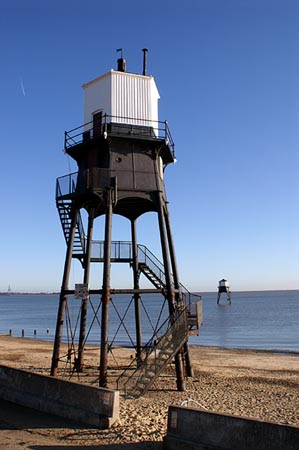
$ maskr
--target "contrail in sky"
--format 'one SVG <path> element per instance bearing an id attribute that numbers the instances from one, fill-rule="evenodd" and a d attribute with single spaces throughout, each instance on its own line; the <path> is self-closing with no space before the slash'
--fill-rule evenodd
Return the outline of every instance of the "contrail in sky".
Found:
<path id="1" fill-rule="evenodd" d="M 26 96 L 26 95 L 23 82 L 22 78 L 20 76 L 20 83 L 22 92 L 24 97 Z"/>

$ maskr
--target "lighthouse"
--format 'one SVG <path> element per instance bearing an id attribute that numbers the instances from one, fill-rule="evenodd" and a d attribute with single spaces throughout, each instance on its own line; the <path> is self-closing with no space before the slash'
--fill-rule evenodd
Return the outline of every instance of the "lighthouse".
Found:
<path id="1" fill-rule="evenodd" d="M 220 302 L 220 298 L 222 293 L 225 293 L 226 295 L 227 301 L 230 305 L 231 301 L 231 295 L 229 286 L 229 282 L 225 279 L 221 279 L 219 282 L 218 287 L 217 304 L 221 303 Z"/>
<path id="2" fill-rule="evenodd" d="M 137 396 L 142 394 L 154 381 L 168 364 L 174 360 L 178 390 L 185 390 L 185 375 L 192 376 L 192 366 L 189 353 L 188 338 L 201 323 L 189 320 L 195 302 L 201 312 L 201 299 L 187 290 L 180 282 L 164 181 L 164 171 L 175 161 L 174 142 L 167 122 L 158 120 L 158 106 L 159 94 L 154 78 L 146 74 L 147 49 L 143 49 L 143 69 L 141 74 L 127 72 L 127 63 L 122 57 L 117 60 L 117 70 L 111 70 L 83 85 L 84 99 L 84 124 L 65 132 L 65 152 L 77 163 L 77 171 L 56 179 L 56 202 L 67 246 L 60 296 L 52 361 L 51 376 L 57 375 L 60 364 L 65 356 L 73 372 L 84 372 L 84 353 L 89 331 L 87 321 L 99 324 L 99 386 L 109 387 L 109 357 L 113 350 L 114 337 L 120 327 L 124 328 L 135 351 L 135 359 L 130 367 L 130 376 L 125 372 L 119 376 L 118 385 L 125 385 Z M 151 232 L 156 234 L 161 250 L 161 261 L 144 245 L 137 241 L 138 219 L 149 212 L 156 214 L 157 228 Z M 68 355 L 62 355 L 61 345 L 68 304 L 75 295 L 79 300 L 77 325 L 78 335 L 67 333 L 73 337 Z M 114 289 L 110 265 L 115 263 L 129 264 L 133 274 L 124 288 Z M 130 241 L 112 241 L 113 217 L 119 215 L 130 221 Z M 70 271 L 74 261 L 80 261 L 82 269 L 82 283 L 76 286 L 70 286 Z M 90 270 L 92 264 L 102 264 L 102 276 L 97 289 L 90 289 Z M 161 321 L 162 314 L 151 317 L 151 300 L 146 299 L 153 294 L 159 295 L 159 304 L 165 316 L 165 305 L 168 312 L 162 326 Z M 100 217 L 104 218 L 103 241 L 93 240 L 93 232 Z M 153 331 L 152 337 L 147 342 L 142 334 L 144 320 L 149 320 Z M 131 298 L 124 313 L 114 297 L 131 294 Z M 112 308 L 119 320 L 115 333 L 110 319 Z M 126 324 L 129 309 L 133 308 L 133 320 Z M 147 280 L 151 288 L 141 288 L 141 280 Z M 84 225 L 82 211 L 88 219 Z M 130 332 L 134 321 L 134 333 Z"/>

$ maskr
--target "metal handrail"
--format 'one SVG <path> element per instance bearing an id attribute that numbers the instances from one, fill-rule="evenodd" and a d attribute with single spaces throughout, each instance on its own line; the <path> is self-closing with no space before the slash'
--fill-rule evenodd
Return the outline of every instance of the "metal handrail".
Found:
<path id="1" fill-rule="evenodd" d="M 140 251 L 144 258 L 142 261 L 140 257 L 140 252 L 138 255 L 138 262 L 144 263 L 152 270 L 162 283 L 164 286 L 166 283 L 164 269 L 164 267 L 160 260 L 144 245 L 140 244 L 137 245 L 139 251 Z"/>
<path id="2" fill-rule="evenodd" d="M 164 286 L 166 284 L 163 264 L 144 244 L 137 244 L 138 252 L 138 262 L 146 264 L 156 275 Z M 133 255 L 132 245 L 131 241 L 111 241 L 111 258 L 114 260 L 127 260 L 132 261 Z M 194 305 L 201 300 L 201 295 L 192 293 L 180 282 L 180 286 L 184 302 L 187 307 L 188 311 L 191 311 Z M 92 240 L 92 257 L 96 257 L 103 260 L 104 254 L 104 241 L 96 241 Z"/>
<path id="3" fill-rule="evenodd" d="M 150 373 L 152 368 L 154 369 L 154 373 L 148 384 L 144 389 L 145 392 L 160 373 L 163 368 L 168 362 L 171 357 L 176 353 L 186 340 L 188 336 L 187 312 L 184 308 L 183 312 L 176 310 L 173 315 L 168 317 L 156 333 L 155 333 L 144 347 L 146 353 L 146 357 L 140 365 L 138 360 L 136 357 L 132 362 L 116 381 L 118 389 L 123 389 L 126 393 L 129 391 L 134 389 L 145 373 Z M 163 350 L 168 348 L 171 344 L 172 349 L 168 357 L 167 361 L 161 360 L 160 356 Z M 133 386 L 129 389 L 132 382 Z M 122 387 L 121 384 L 121 380 L 123 380 Z M 151 356 L 155 356 L 152 360 Z"/>
<path id="4" fill-rule="evenodd" d="M 149 268 L 153 270 L 155 274 L 159 279 L 165 286 L 165 278 L 164 269 L 162 263 L 155 256 L 146 246 L 141 244 L 137 244 L 138 251 L 138 262 L 146 264 Z M 132 260 L 133 256 L 132 243 L 129 241 L 111 241 L 111 258 L 114 260 Z M 103 260 L 104 254 L 104 241 L 98 241 L 92 240 L 92 257 L 96 257 Z"/>
<path id="5" fill-rule="evenodd" d="M 76 193 L 84 192 L 95 187 L 98 190 L 103 190 L 109 186 L 110 186 L 110 179 L 116 176 L 118 174 L 115 170 L 107 168 L 102 168 L 94 167 L 96 168 L 86 169 L 82 175 L 82 177 L 74 187 L 73 182 L 76 182 L 78 177 L 78 172 L 72 173 L 61 177 L 56 180 L 56 200 L 61 196 L 66 196 L 78 192 Z M 136 170 L 135 173 L 137 175 L 144 176 L 145 172 L 140 170 Z M 143 192 L 151 192 L 153 187 L 149 186 L 148 188 L 143 188 Z M 123 169 L 125 170 L 120 171 L 124 174 L 130 174 L 133 172 Z M 118 187 L 120 190 L 123 186 L 119 180 Z M 134 190 L 133 181 L 132 182 L 131 190 Z M 125 185 L 125 188 L 127 188 L 126 181 L 124 181 Z"/>
<path id="6" fill-rule="evenodd" d="M 111 260 L 127 260 L 132 261 L 132 243 L 129 241 L 111 241 Z M 93 239 L 92 244 L 91 258 L 95 258 L 104 259 L 104 241 L 94 240 Z"/>
<path id="7" fill-rule="evenodd" d="M 74 193 L 76 189 L 76 185 L 78 174 L 78 172 L 74 172 L 63 176 L 56 179 L 56 200 L 60 198 L 61 196 L 68 195 Z"/>
<path id="8" fill-rule="evenodd" d="M 58 178 L 56 181 L 56 200 L 60 200 L 63 195 L 68 195 L 75 192 L 77 183 L 77 177 L 78 173 L 77 172 Z M 78 232 L 79 237 L 81 244 L 83 254 L 85 251 L 85 247 L 86 239 L 83 222 L 81 215 L 79 210 L 76 219 L 76 225 Z M 63 192 L 62 185 L 65 184 L 66 188 Z M 64 204 L 66 200 L 62 200 L 62 204 Z"/>
<path id="9" fill-rule="evenodd" d="M 83 252 L 84 253 L 85 253 L 86 245 L 86 237 L 84 229 L 84 227 L 80 211 L 77 212 L 76 223 L 80 240 Z"/>
<path id="10" fill-rule="evenodd" d="M 109 133 L 107 125 L 112 124 L 117 126 L 126 125 L 132 125 L 132 135 L 144 136 L 164 140 L 171 150 L 173 157 L 174 155 L 174 147 L 175 145 L 167 121 L 158 121 L 147 119 L 133 117 L 115 116 L 104 114 L 102 117 L 102 122 L 100 126 L 100 134 Z M 94 122 L 91 121 L 65 132 L 64 148 L 66 150 L 83 142 L 84 141 L 84 137 L 88 135 L 89 140 L 93 138 L 92 134 L 94 127 Z M 153 130 L 151 134 L 148 131 Z M 140 127 L 139 129 L 135 127 Z"/>
<path id="11" fill-rule="evenodd" d="M 184 302 L 187 306 L 188 304 L 188 310 L 190 311 L 192 310 L 192 306 L 202 299 L 201 295 L 199 294 L 191 293 L 181 282 L 180 285 L 182 291 L 182 295 L 184 299 Z"/>

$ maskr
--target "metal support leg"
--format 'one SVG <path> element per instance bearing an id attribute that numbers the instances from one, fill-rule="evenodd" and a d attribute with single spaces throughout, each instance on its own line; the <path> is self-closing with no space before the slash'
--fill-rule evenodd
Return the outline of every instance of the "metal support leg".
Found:
<path id="1" fill-rule="evenodd" d="M 160 235 L 162 253 L 164 266 L 165 277 L 167 292 L 167 297 L 169 304 L 170 313 L 172 314 L 175 308 L 174 297 L 174 293 L 172 284 L 171 279 L 171 274 L 169 256 L 166 234 L 164 218 L 163 205 L 162 193 L 160 191 L 158 194 L 158 216 Z"/>
<path id="2" fill-rule="evenodd" d="M 174 286 L 179 292 L 179 294 L 180 298 L 177 298 L 177 302 L 181 301 L 181 289 L 180 285 L 179 280 L 177 265 L 175 253 L 173 240 L 170 222 L 169 213 L 167 208 L 165 204 L 165 213 L 164 215 L 167 234 L 169 247 L 169 252 L 171 261 L 173 277 L 174 281 Z"/>
<path id="3" fill-rule="evenodd" d="M 59 360 L 61 340 L 63 328 L 64 317 L 65 309 L 67 301 L 67 296 L 65 293 L 68 288 L 70 270 L 71 266 L 72 255 L 73 247 L 76 225 L 77 216 L 78 212 L 74 207 L 71 212 L 71 225 L 69 238 L 65 260 L 64 271 L 61 289 L 60 296 L 59 306 L 57 318 L 55 337 L 54 343 L 52 360 L 50 376 L 56 376 L 57 374 Z"/>
<path id="4" fill-rule="evenodd" d="M 189 347 L 188 343 L 186 342 L 183 349 L 184 353 L 185 364 L 186 374 L 187 377 L 194 377 L 194 372 L 191 359 Z"/>
<path id="5" fill-rule="evenodd" d="M 79 338 L 78 353 L 77 369 L 80 373 L 83 371 L 84 361 L 84 352 L 86 331 L 87 311 L 88 305 L 89 295 L 88 295 L 82 299 L 81 310 L 80 331 Z M 88 285 L 89 281 L 90 269 L 90 260 L 92 244 L 93 225 L 94 219 L 94 210 L 91 210 L 89 215 L 88 222 L 87 243 L 86 247 L 86 251 L 84 265 L 84 278 L 83 283 Z"/>
<path id="6" fill-rule="evenodd" d="M 183 304 L 182 292 L 181 291 L 181 285 L 180 287 L 178 272 L 176 259 L 173 239 L 171 229 L 169 213 L 167 205 L 165 205 L 165 221 L 168 239 L 169 245 L 169 249 L 171 261 L 175 287 L 179 292 L 176 299 L 178 304 Z M 184 356 L 183 360 L 185 363 L 186 375 L 191 377 L 194 376 L 189 349 L 188 343 L 186 342 L 183 347 L 182 352 Z M 184 304 L 184 305 L 185 308 L 188 305 Z"/>
<path id="7" fill-rule="evenodd" d="M 221 292 L 218 292 L 217 299 L 217 306 L 219 304 L 221 295 Z"/>
<path id="8" fill-rule="evenodd" d="M 137 363 L 141 363 L 142 339 L 141 321 L 140 308 L 140 296 L 139 292 L 134 294 L 135 316 L 136 338 L 136 353 Z M 136 233 L 136 221 L 132 219 L 131 224 L 132 246 L 133 258 L 133 262 L 132 266 L 133 270 L 133 275 L 134 289 L 139 289 L 138 261 L 138 251 Z"/>
<path id="9" fill-rule="evenodd" d="M 105 226 L 104 260 L 103 277 L 102 307 L 101 341 L 100 362 L 99 387 L 107 387 L 107 379 L 108 357 L 108 325 L 109 313 L 110 291 L 110 276 L 111 254 L 111 243 L 112 221 L 112 209 L 111 188 L 107 192 L 107 204 Z"/>
<path id="10" fill-rule="evenodd" d="M 164 201 L 162 197 L 162 193 L 160 191 L 158 194 L 158 214 L 160 233 L 161 244 L 164 266 L 166 282 L 167 292 L 167 296 L 169 307 L 169 311 L 171 315 L 172 315 L 176 308 L 175 303 L 175 297 L 173 287 L 172 288 L 171 276 L 168 247 L 167 244 L 165 224 L 164 205 Z M 175 355 L 176 376 L 177 380 L 177 388 L 180 392 L 185 390 L 185 384 L 182 357 L 180 352 Z"/>

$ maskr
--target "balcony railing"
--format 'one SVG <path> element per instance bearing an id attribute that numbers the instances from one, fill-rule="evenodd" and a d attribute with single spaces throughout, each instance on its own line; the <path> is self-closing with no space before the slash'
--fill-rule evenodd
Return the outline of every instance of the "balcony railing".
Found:
<path id="1" fill-rule="evenodd" d="M 163 140 L 170 150 L 174 158 L 174 142 L 169 129 L 167 121 L 156 121 L 144 119 L 118 116 L 113 116 L 105 114 L 99 124 L 92 121 L 79 126 L 69 131 L 65 131 L 65 142 L 64 144 L 65 150 L 82 143 L 91 140 L 100 136 L 108 137 L 110 135 L 129 136 L 135 138 L 142 138 Z"/>
<path id="2" fill-rule="evenodd" d="M 120 261 L 124 260 L 131 261 L 132 259 L 132 246 L 131 242 L 127 241 L 112 241 L 110 250 L 111 254 L 111 259 L 116 261 Z M 99 260 L 104 260 L 104 254 L 105 242 L 103 241 L 93 240 L 92 243 L 91 258 Z"/>
<path id="3" fill-rule="evenodd" d="M 76 189 L 78 175 L 78 171 L 73 173 L 69 174 L 56 179 L 56 200 L 64 196 L 74 193 Z"/>
<path id="4" fill-rule="evenodd" d="M 161 281 L 163 285 L 167 282 L 165 282 L 164 266 L 159 260 L 146 246 L 141 244 L 137 244 L 138 252 L 138 263 L 145 263 L 156 275 Z M 111 241 L 111 259 L 115 261 L 120 261 L 125 260 L 132 261 L 133 257 L 133 252 L 132 243 L 129 241 Z M 100 260 L 104 259 L 104 241 L 92 240 L 92 252 L 91 257 Z"/>
<path id="5" fill-rule="evenodd" d="M 70 195 L 75 193 L 79 195 L 93 190 L 102 191 L 111 186 L 111 179 L 117 177 L 118 189 L 121 190 L 121 189 L 133 191 L 152 192 L 153 190 L 157 190 L 157 184 L 154 172 L 150 172 L 145 170 L 131 170 L 121 169 L 119 170 L 94 167 L 80 172 L 73 173 L 57 178 L 56 183 L 56 199 L 62 196 Z"/>

